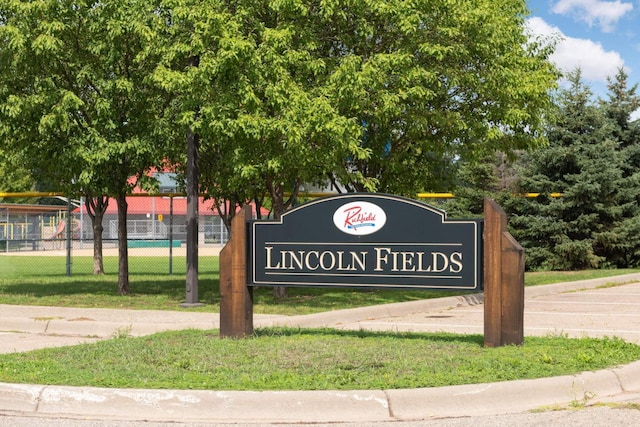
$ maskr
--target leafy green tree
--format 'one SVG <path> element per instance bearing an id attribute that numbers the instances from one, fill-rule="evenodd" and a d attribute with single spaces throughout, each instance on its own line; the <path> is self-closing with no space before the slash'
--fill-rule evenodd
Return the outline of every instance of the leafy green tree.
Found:
<path id="1" fill-rule="evenodd" d="M 201 189 L 217 200 L 231 201 L 222 214 L 230 218 L 238 205 L 254 199 L 259 206 L 265 194 L 269 196 L 273 217 L 278 218 L 295 200 L 304 183 L 325 184 L 331 182 L 350 191 L 382 191 L 413 195 L 420 189 L 442 189 L 452 178 L 452 164 L 457 157 L 480 157 L 497 149 L 507 150 L 538 145 L 545 111 L 551 106 L 548 91 L 555 85 L 556 71 L 546 59 L 552 48 L 529 45 L 524 30 L 525 3 L 521 1 L 476 1 L 472 2 L 340 0 L 264 0 L 210 1 L 174 0 L 161 2 L 160 14 L 168 24 L 165 44 L 159 46 L 163 60 L 153 77 L 171 95 L 171 115 L 179 125 L 176 135 L 192 132 L 197 136 Z M 174 163 L 185 166 L 184 150 L 172 156 Z"/>
<path id="2" fill-rule="evenodd" d="M 621 149 L 621 142 L 616 138 L 613 125 L 604 112 L 593 100 L 592 93 L 582 80 L 580 69 L 567 76 L 570 86 L 560 92 L 558 113 L 548 132 L 549 147 L 526 154 L 519 184 L 522 192 L 540 192 L 544 195 L 533 200 L 515 199 L 510 201 L 507 209 L 513 212 L 509 223 L 514 229 L 514 235 L 527 250 L 527 264 L 529 268 L 558 269 L 564 270 L 601 267 L 611 254 L 604 248 L 604 242 L 623 219 L 633 217 L 634 209 L 629 205 L 630 201 L 625 187 L 630 183 L 625 173 L 626 156 Z M 559 198 L 552 198 L 547 195 L 555 191 L 564 194 Z"/>
<path id="3" fill-rule="evenodd" d="M 161 59 L 152 76 L 154 83 L 166 91 L 168 100 L 165 116 L 171 125 L 169 131 L 174 142 L 167 154 L 186 182 L 187 171 L 187 143 L 189 139 L 196 148 L 198 170 L 204 172 L 198 176 L 200 190 L 206 193 L 218 203 L 220 213 L 228 224 L 235 211 L 236 205 L 244 205 L 254 193 L 249 179 L 239 179 L 238 162 L 233 158 L 245 148 L 240 142 L 236 131 L 230 127 L 238 114 L 236 109 L 249 94 L 251 90 L 250 83 L 244 75 L 246 69 L 251 70 L 253 49 L 251 41 L 245 38 L 239 28 L 240 15 L 234 13 L 225 2 L 190 0 L 166 0 L 159 3 L 158 13 L 163 19 L 156 24 L 163 40 L 152 47 Z M 223 207 L 224 200 L 232 201 L 228 208 Z M 264 186 L 260 186 L 260 192 L 264 192 Z"/>
<path id="4" fill-rule="evenodd" d="M 177 137 L 189 133 L 197 140 L 201 190 L 217 201 L 220 213 L 228 223 L 239 205 L 253 199 L 259 207 L 265 194 L 270 196 L 273 215 L 277 218 L 290 206 L 303 183 L 325 180 L 340 158 L 347 156 L 349 143 L 355 148 L 359 129 L 355 122 L 338 114 L 327 99 L 322 64 L 314 55 L 317 33 L 297 19 L 308 20 L 302 15 L 297 2 L 251 1 L 224 2 L 178 0 L 162 2 L 159 12 L 167 23 L 165 43 L 157 46 L 163 60 L 154 74 L 154 80 L 172 96 L 168 115 L 177 126 L 172 133 Z M 172 153 L 171 158 L 185 172 L 184 144 L 177 143 L 179 150 Z M 231 202 L 223 209 L 221 199 Z"/>
<path id="5" fill-rule="evenodd" d="M 166 92 L 165 98 L 166 108 L 162 115 L 168 125 L 164 130 L 173 144 L 165 153 L 167 158 L 184 176 L 186 182 L 187 206 L 187 303 L 198 303 L 198 248 L 197 244 L 198 226 L 198 195 L 207 185 L 200 185 L 200 161 L 202 148 L 217 144 L 210 130 L 221 125 L 219 118 L 229 109 L 225 102 L 230 98 L 226 87 L 233 85 L 240 76 L 240 70 L 234 66 L 236 54 L 242 56 L 242 40 L 237 37 L 234 14 L 228 11 L 223 2 L 184 0 L 164 0 L 158 2 L 155 12 L 160 18 L 156 23 L 158 40 L 150 49 L 160 59 L 150 77 L 151 81 Z M 213 167 L 218 168 L 225 163 L 220 162 Z"/>
<path id="6" fill-rule="evenodd" d="M 29 171 L 19 165 L 16 165 L 17 160 L 16 156 L 11 156 L 0 147 L 0 192 L 20 192 L 29 191 L 34 184 L 32 177 Z"/>
<path id="7" fill-rule="evenodd" d="M 338 113 L 327 97 L 326 67 L 318 56 L 316 15 L 305 16 L 300 9 L 302 2 L 249 1 L 225 2 L 192 2 L 177 1 L 163 3 L 173 23 L 163 65 L 155 75 L 160 84 L 172 93 L 177 93 L 174 116 L 184 120 L 176 120 L 197 133 L 199 140 L 202 189 L 217 200 L 224 199 L 243 204 L 250 200 L 260 201 L 265 193 L 271 197 L 274 217 L 278 217 L 291 205 L 301 185 L 306 182 L 325 181 L 340 159 L 348 154 L 359 156 L 367 155 L 364 150 L 359 150 L 356 143 L 360 130 L 355 121 Z M 184 64 L 192 57 L 198 58 L 198 67 L 185 68 Z M 236 206 L 228 206 L 227 213 L 233 214 Z M 176 162 L 185 165 L 184 158 L 178 157 Z"/>
<path id="8" fill-rule="evenodd" d="M 326 2 L 333 8 L 323 12 L 331 19 L 318 39 L 329 43 L 325 49 L 338 68 L 329 76 L 334 84 L 332 95 L 343 115 L 357 119 L 364 131 L 359 145 L 371 153 L 369 157 L 345 159 L 343 175 L 337 179 L 350 188 L 359 191 L 375 188 L 380 191 L 411 196 L 420 190 L 448 190 L 456 177 L 450 172 L 452 163 L 461 158 L 466 161 L 478 160 L 497 151 L 509 153 L 517 149 L 539 146 L 544 140 L 542 133 L 545 116 L 551 107 L 550 90 L 555 87 L 557 73 L 547 59 L 554 45 L 528 41 L 523 22 L 528 12 L 524 1 L 475 1 L 457 2 L 428 0 L 411 2 L 399 1 L 382 2 L 362 0 L 347 8 L 338 7 L 341 2 Z"/>
<path id="9" fill-rule="evenodd" d="M 452 164 L 456 158 L 481 158 L 498 149 L 506 151 L 539 145 L 546 111 L 550 108 L 549 90 L 555 86 L 556 71 L 546 59 L 553 47 L 528 43 L 524 29 L 525 3 L 520 1 L 481 1 L 452 3 L 443 1 L 385 2 L 366 0 L 317 2 L 309 0 L 282 1 L 265 0 L 215 3 L 215 7 L 206 2 L 165 2 L 169 10 L 206 8 L 196 13 L 181 13 L 190 20 L 179 25 L 195 29 L 190 33 L 179 32 L 166 57 L 172 62 L 157 77 L 170 89 L 190 98 L 178 104 L 200 139 L 203 187 L 212 195 L 242 202 L 266 193 L 271 197 L 275 218 L 290 205 L 302 184 L 335 182 L 351 191 L 382 191 L 412 195 L 423 189 L 443 189 L 453 179 Z M 199 57 L 199 69 L 189 70 L 183 66 L 191 55 Z M 188 91 L 177 88 L 196 78 L 202 85 Z M 220 31 L 220 15 L 227 22 Z"/>
<path id="10" fill-rule="evenodd" d="M 0 0 L 0 82 L 0 120 L 3 124 L 0 135 L 7 143 L 6 149 L 18 153 L 67 191 L 80 191 L 98 197 L 108 195 L 116 198 L 118 206 L 119 269 L 118 292 L 126 295 L 129 290 L 126 213 L 126 196 L 139 181 L 146 180 L 146 170 L 162 161 L 161 134 L 158 130 L 164 124 L 158 109 L 161 104 L 161 93 L 148 79 L 158 61 L 150 55 L 148 47 L 155 43 L 154 22 L 160 19 L 152 3 L 144 1 L 38 0 L 29 2 Z"/>

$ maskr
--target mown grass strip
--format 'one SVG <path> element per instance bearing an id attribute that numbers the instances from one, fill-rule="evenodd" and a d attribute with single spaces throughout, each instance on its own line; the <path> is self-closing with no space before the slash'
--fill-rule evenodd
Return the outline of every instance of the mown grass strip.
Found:
<path id="1" fill-rule="evenodd" d="M 173 257 L 173 275 L 168 275 L 168 259 L 161 257 L 130 257 L 130 295 L 118 296 L 117 257 L 104 257 L 106 274 L 98 277 L 92 274 L 93 266 L 92 257 L 73 257 L 72 277 L 66 277 L 65 256 L 19 256 L 1 254 L 0 259 L 0 304 L 141 309 L 176 310 L 185 299 L 186 257 Z M 443 297 L 468 293 L 459 291 L 360 290 L 336 288 L 289 288 L 287 298 L 275 299 L 271 287 L 261 287 L 254 290 L 254 313 L 297 315 L 365 306 Z M 199 299 L 207 306 L 189 310 L 209 312 L 217 312 L 219 308 L 219 257 L 199 257 Z M 525 273 L 526 286 L 604 277 L 640 271 L 628 269 L 622 270 L 590 270 L 578 272 L 543 272 Z"/>
<path id="2" fill-rule="evenodd" d="M 273 390 L 386 389 L 428 387 L 501 381 L 562 375 L 606 368 L 640 359 L 640 347 L 617 339 L 568 339 L 562 336 L 546 337 L 527 337 L 525 345 L 494 348 L 484 348 L 482 336 L 472 335 L 346 331 L 315 329 L 268 328 L 257 330 L 253 338 L 240 340 L 220 339 L 217 331 L 176 331 L 136 338 L 121 337 L 102 342 L 4 355 L 0 355 L 0 382 L 128 388 L 151 388 L 230 390 Z"/>

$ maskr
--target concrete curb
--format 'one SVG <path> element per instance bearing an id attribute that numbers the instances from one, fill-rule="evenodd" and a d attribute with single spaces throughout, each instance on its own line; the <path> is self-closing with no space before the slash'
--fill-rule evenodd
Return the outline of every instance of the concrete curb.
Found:
<path id="1" fill-rule="evenodd" d="M 87 388 L 49 386 L 0 384 L 0 411 L 14 411 L 41 416 L 107 419 L 124 419 L 134 421 L 179 421 L 183 422 L 212 421 L 273 422 L 308 422 L 361 421 L 363 416 L 374 421 L 389 420 L 386 399 L 383 391 L 320 391 L 292 392 L 288 391 L 268 392 L 156 390 Z"/>
<path id="2" fill-rule="evenodd" d="M 624 388 L 618 376 L 618 370 L 603 370 L 595 372 L 587 372 L 576 375 L 549 378 L 471 385 L 454 386 L 428 389 L 404 390 L 393 390 L 388 392 L 394 417 L 401 420 L 422 419 L 433 417 L 451 417 L 492 415 L 524 412 L 545 407 L 562 406 L 573 404 L 588 404 L 623 393 Z M 628 372 L 624 375 L 634 375 L 640 368 L 640 361 L 627 366 Z"/>
<path id="3" fill-rule="evenodd" d="M 17 412 L 41 416 L 64 416 L 78 418 L 112 419 L 195 422 L 206 421 L 258 423 L 273 422 L 368 422 L 417 420 L 421 419 L 518 413 L 539 408 L 577 404 L 590 404 L 600 401 L 607 401 L 620 394 L 640 392 L 640 361 L 620 368 L 551 378 L 502 382 L 498 383 L 398 390 L 324 391 L 205 391 L 84 388 L 0 383 L 0 412 Z"/>

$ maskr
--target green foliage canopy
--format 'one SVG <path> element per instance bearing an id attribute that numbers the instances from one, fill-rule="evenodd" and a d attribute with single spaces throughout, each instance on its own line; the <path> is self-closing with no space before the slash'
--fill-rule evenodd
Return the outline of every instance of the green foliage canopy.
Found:
<path id="1" fill-rule="evenodd" d="M 128 275 L 126 261 L 126 194 L 144 178 L 149 168 L 160 163 L 164 156 L 162 128 L 163 122 L 160 108 L 163 93 L 149 79 L 158 61 L 148 47 L 157 42 L 153 29 L 158 18 L 152 3 L 144 1 L 38 0 L 28 2 L 9 0 L 0 0 L 0 124 L 0 139 L 5 140 L 5 149 L 21 159 L 29 170 L 38 171 L 63 189 L 117 197 L 119 206 L 121 258 L 119 292 L 128 292 Z"/>
<path id="2" fill-rule="evenodd" d="M 161 2 L 171 33 L 163 48 L 162 64 L 153 76 L 166 90 L 176 94 L 173 114 L 201 136 L 202 185 L 211 196 L 241 202 L 267 194 L 272 197 L 276 215 L 286 208 L 285 193 L 296 194 L 302 184 L 332 182 L 349 191 L 382 191 L 410 196 L 421 190 L 442 190 L 450 181 L 453 162 L 459 157 L 480 158 L 488 153 L 539 146 L 544 140 L 541 129 L 551 104 L 550 94 L 558 74 L 547 59 L 553 46 L 530 42 L 523 26 L 527 10 L 524 1 L 429 1 L 317 0 L 206 2 L 177 0 Z M 198 66 L 186 66 L 190 58 L 198 58 Z M 176 163 L 184 163 L 177 152 Z"/>
<path id="3" fill-rule="evenodd" d="M 0 70 L 3 84 L 0 93 L 0 112 L 4 125 L 2 135 L 11 151 L 23 154 L 23 158 L 31 168 L 55 178 L 65 190 L 73 180 L 79 188 L 87 188 L 97 193 L 115 195 L 128 191 L 136 183 L 128 180 L 131 176 L 140 177 L 146 168 L 157 163 L 158 152 L 154 152 L 158 113 L 153 107 L 158 104 L 158 91 L 146 81 L 155 61 L 147 55 L 147 46 L 154 41 L 149 25 L 151 8 L 143 2 L 111 1 L 107 2 L 43 0 L 28 2 L 3 0 L 0 4 L 0 15 L 4 17 L 4 25 L 0 26 L 0 36 L 3 40 Z"/>

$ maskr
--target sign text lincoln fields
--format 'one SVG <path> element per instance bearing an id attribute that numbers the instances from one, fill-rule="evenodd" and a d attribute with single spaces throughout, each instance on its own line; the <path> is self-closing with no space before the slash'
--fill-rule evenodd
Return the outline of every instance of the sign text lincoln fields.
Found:
<path id="1" fill-rule="evenodd" d="M 284 247 L 279 249 L 276 243 L 271 242 L 265 247 L 266 253 L 266 263 L 265 268 L 267 272 L 283 270 L 292 274 L 308 273 L 312 272 L 321 274 L 344 273 L 352 272 L 358 274 L 371 270 L 366 267 L 373 265 L 373 271 L 384 274 L 407 273 L 444 273 L 459 274 L 463 268 L 463 252 L 456 251 L 449 253 L 429 250 L 426 244 L 424 250 L 418 245 L 409 248 L 401 247 L 394 251 L 394 246 L 372 247 L 362 250 L 353 250 L 347 251 L 330 247 L 323 244 L 310 244 L 311 249 L 289 249 L 292 245 L 288 243 L 279 243 Z"/>
<path id="2" fill-rule="evenodd" d="M 446 220 L 444 212 L 420 202 L 389 195 L 364 193 L 330 197 L 307 203 L 284 214 L 280 221 L 251 221 L 249 280 L 251 285 L 319 286 L 449 289 L 479 290 L 482 286 L 481 227 L 480 220 L 454 221 Z"/>

